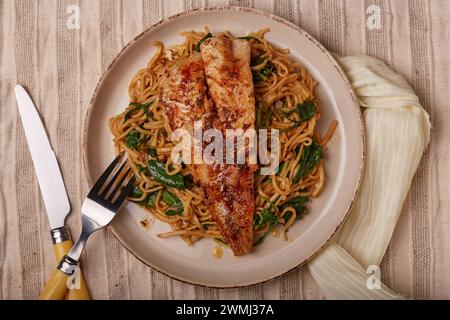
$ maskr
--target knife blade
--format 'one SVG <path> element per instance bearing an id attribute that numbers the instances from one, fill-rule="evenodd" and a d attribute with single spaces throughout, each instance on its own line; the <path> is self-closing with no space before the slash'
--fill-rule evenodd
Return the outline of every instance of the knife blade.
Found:
<path id="1" fill-rule="evenodd" d="M 70 211 L 70 204 L 56 156 L 52 148 L 38 112 L 31 98 L 22 86 L 16 84 L 15 89 L 15 94 L 21 119 L 38 181 L 51 228 L 51 235 L 53 243 L 53 249 L 56 260 L 59 261 L 63 256 L 69 252 L 73 245 L 68 228 L 65 225 L 65 220 Z M 89 293 L 83 276 L 80 271 L 75 273 L 80 276 L 75 276 L 75 287 L 71 281 L 66 299 L 73 300 L 90 299 Z"/>
<path id="2" fill-rule="evenodd" d="M 54 152 L 51 146 L 41 120 L 32 100 L 26 91 L 22 86 L 18 85 L 15 88 L 15 93 L 22 122 L 35 170 L 49 220 L 51 229 L 63 228 L 65 219 L 70 211 L 70 205 L 58 163 Z"/>

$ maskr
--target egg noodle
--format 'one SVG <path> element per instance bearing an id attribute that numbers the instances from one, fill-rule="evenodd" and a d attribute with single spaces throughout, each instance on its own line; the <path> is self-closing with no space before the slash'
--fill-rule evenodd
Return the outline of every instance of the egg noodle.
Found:
<path id="1" fill-rule="evenodd" d="M 265 28 L 242 38 L 250 42 L 252 59 L 251 68 L 253 73 L 256 117 L 256 129 L 278 129 L 280 141 L 280 165 L 276 174 L 267 176 L 255 174 L 254 246 L 275 228 L 279 228 L 284 239 L 288 239 L 286 231 L 307 212 L 306 204 L 309 199 L 318 197 L 324 185 L 325 179 L 323 160 L 325 146 L 332 136 L 337 126 L 337 120 L 331 123 L 327 132 L 322 137 L 315 129 L 321 111 L 319 99 L 314 94 L 315 81 L 303 67 L 291 60 L 288 49 L 280 49 L 269 43 L 264 36 L 270 29 Z M 156 218 L 169 224 L 172 231 L 159 234 L 161 238 L 179 236 L 190 245 L 203 238 L 208 237 L 223 242 L 219 230 L 206 205 L 202 189 L 193 183 L 188 166 L 172 164 L 170 155 L 174 145 L 170 140 L 172 131 L 163 107 L 158 103 L 161 81 L 169 61 L 193 54 L 201 40 L 213 36 L 206 27 L 203 32 L 186 31 L 180 34 L 186 38 L 183 43 L 166 49 L 161 42 L 155 42 L 156 52 L 145 68 L 139 70 L 130 82 L 128 90 L 131 103 L 123 112 L 111 118 L 109 124 L 117 154 L 124 151 L 128 154 L 128 161 L 137 178 L 137 184 L 128 199 L 137 203 Z M 155 160 L 164 167 L 167 180 L 182 181 L 186 184 L 184 188 L 179 188 L 172 184 L 167 184 L 156 180 L 149 169 L 149 160 Z M 235 39 L 229 32 L 222 32 L 228 37 Z"/>

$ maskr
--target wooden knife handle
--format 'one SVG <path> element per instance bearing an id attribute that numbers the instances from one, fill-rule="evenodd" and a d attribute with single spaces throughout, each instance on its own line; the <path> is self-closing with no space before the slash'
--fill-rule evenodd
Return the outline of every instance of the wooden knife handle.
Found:
<path id="1" fill-rule="evenodd" d="M 51 277 L 47 283 L 43 291 L 38 298 L 41 300 L 62 300 L 67 292 L 67 282 L 69 275 L 63 272 L 58 269 L 55 269 Z"/>
<path id="2" fill-rule="evenodd" d="M 65 295 L 65 300 L 89 300 L 90 298 L 89 292 L 83 275 L 80 268 L 78 268 L 75 275 L 74 274 L 75 280 L 75 284 L 74 288 L 69 288 Z M 54 244 L 53 248 L 55 257 L 58 262 L 69 252 L 73 245 L 73 243 L 71 239 L 58 243 Z"/>
<path id="3" fill-rule="evenodd" d="M 71 239 L 68 228 L 64 226 L 64 227 L 51 230 L 52 239 L 54 244 L 53 247 L 54 255 L 58 264 L 64 256 L 68 254 L 73 245 L 73 241 Z M 71 286 L 65 295 L 65 300 L 89 300 L 90 298 L 89 292 L 83 275 L 80 268 L 77 268 L 75 275 L 73 275 L 75 282 L 73 286 Z"/>

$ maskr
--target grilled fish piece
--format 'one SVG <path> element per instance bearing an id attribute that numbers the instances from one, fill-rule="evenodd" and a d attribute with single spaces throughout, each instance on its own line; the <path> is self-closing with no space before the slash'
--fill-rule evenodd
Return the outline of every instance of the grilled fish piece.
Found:
<path id="1" fill-rule="evenodd" d="M 254 128 L 255 118 L 252 76 L 250 65 L 250 47 L 247 41 L 243 40 L 232 41 L 225 37 L 219 36 L 206 41 L 202 44 L 201 55 L 196 53 L 187 58 L 180 58 L 174 61 L 167 69 L 161 88 L 160 100 L 167 114 L 172 130 L 184 128 L 193 133 L 194 121 L 201 120 L 204 130 L 211 128 L 220 129 L 224 134 L 226 129 L 243 129 Z M 246 164 L 242 165 L 230 165 L 218 164 L 193 164 L 189 166 L 196 183 L 201 185 L 206 195 L 208 207 L 219 228 L 224 239 L 232 249 L 235 255 L 240 255 L 251 252 L 253 241 L 253 230 L 252 226 L 254 207 L 254 169 Z M 209 87 L 209 92 L 212 100 L 208 97 L 206 82 Z"/>
<path id="2" fill-rule="evenodd" d="M 208 97 L 204 73 L 204 66 L 200 53 L 196 53 L 188 57 L 182 57 L 175 60 L 167 67 L 165 75 L 162 82 L 160 96 L 160 101 L 164 108 L 169 119 L 170 127 L 174 130 L 180 128 L 184 128 L 192 132 L 194 125 L 194 121 L 200 120 L 206 116 L 206 110 L 211 109 L 211 102 Z"/>
<path id="3" fill-rule="evenodd" d="M 201 53 L 204 64 L 206 80 L 211 98 L 214 104 L 208 106 L 208 122 L 216 129 L 221 130 L 224 135 L 226 129 L 243 129 L 254 128 L 255 122 L 255 106 L 253 91 L 252 75 L 250 67 L 250 46 L 246 40 L 231 40 L 225 36 L 219 36 L 208 39 L 201 45 Z M 206 194 L 208 206 L 212 216 L 218 225 L 224 239 L 231 248 L 236 256 L 251 252 L 253 243 L 254 186 L 254 167 L 247 164 L 239 165 L 215 164 L 195 166 L 193 171 L 194 179 L 202 184 Z"/>
<path id="4" fill-rule="evenodd" d="M 253 189 L 254 179 L 254 172 L 246 165 L 241 166 L 235 165 L 218 164 L 214 165 L 195 165 L 193 171 L 194 180 L 199 181 L 201 184 L 207 197 L 207 204 L 210 212 L 217 224 L 223 238 L 233 251 L 234 255 L 238 256 L 251 252 L 253 243 L 253 231 L 254 195 Z"/>
<path id="5" fill-rule="evenodd" d="M 248 41 L 241 39 L 232 41 L 225 36 L 220 35 L 216 37 L 207 39 L 201 46 L 201 53 L 205 66 L 205 71 L 206 79 L 210 95 L 215 105 L 217 116 L 214 122 L 214 128 L 223 130 L 232 128 L 236 129 L 240 128 L 244 130 L 254 126 L 255 122 L 255 105 L 252 75 L 250 66 L 251 50 Z"/>

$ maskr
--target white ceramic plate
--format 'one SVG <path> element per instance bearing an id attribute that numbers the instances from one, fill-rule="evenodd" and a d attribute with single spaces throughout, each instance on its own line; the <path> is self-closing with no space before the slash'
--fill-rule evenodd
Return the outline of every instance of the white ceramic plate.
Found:
<path id="1" fill-rule="evenodd" d="M 138 223 L 146 214 L 136 204 L 128 204 L 111 225 L 111 230 L 124 246 L 144 263 L 165 274 L 185 282 L 213 287 L 233 287 L 249 285 L 269 280 L 303 264 L 324 246 L 344 220 L 352 204 L 358 189 L 364 162 L 364 134 L 362 118 L 356 99 L 344 74 L 333 58 L 314 38 L 298 27 L 278 17 L 252 9 L 232 7 L 190 11 L 183 13 L 160 22 L 142 33 L 121 51 L 100 80 L 96 90 L 86 119 L 84 143 L 84 160 L 88 182 L 92 184 L 114 157 L 112 138 L 107 125 L 108 118 L 121 112 L 128 103 L 127 86 L 133 75 L 146 64 L 155 51 L 152 44 L 157 39 L 168 45 L 181 42 L 183 38 L 177 34 L 184 30 L 201 30 L 208 25 L 212 32 L 228 30 L 237 36 L 266 27 L 270 28 L 267 39 L 280 47 L 289 48 L 293 58 L 303 64 L 319 83 L 316 90 L 322 105 L 322 116 L 318 128 L 323 134 L 332 119 L 338 119 L 339 125 L 334 137 L 328 145 L 325 164 L 326 176 L 326 185 L 321 196 L 310 203 L 309 212 L 302 221 L 295 224 L 288 232 L 293 241 L 286 242 L 281 239 L 270 236 L 250 254 L 240 257 L 233 257 L 231 250 L 225 249 L 221 259 L 213 257 L 212 250 L 216 245 L 214 241 L 205 239 L 189 247 L 179 238 L 160 239 L 155 235 L 162 231 L 168 231 L 169 227 L 161 222 L 155 222 L 149 231 L 145 231 Z"/>

